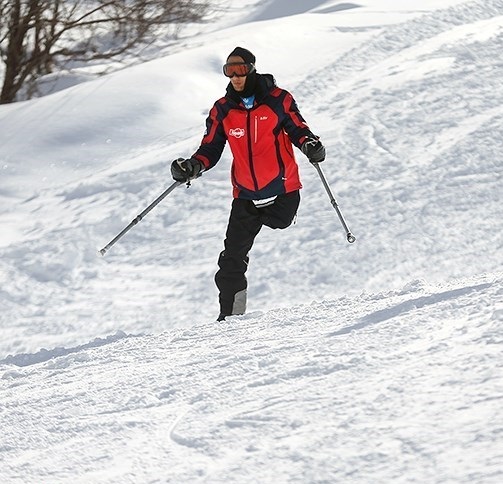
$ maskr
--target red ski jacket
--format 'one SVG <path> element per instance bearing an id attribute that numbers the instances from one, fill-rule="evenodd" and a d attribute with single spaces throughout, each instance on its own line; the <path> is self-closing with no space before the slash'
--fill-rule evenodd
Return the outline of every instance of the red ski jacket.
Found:
<path id="1" fill-rule="evenodd" d="M 200 146 L 193 156 L 204 164 L 206 170 L 211 168 L 219 161 L 227 140 L 231 149 L 233 157 L 231 173 L 234 197 L 255 200 L 259 200 L 301 189 L 298 167 L 293 151 L 292 144 L 300 148 L 305 138 L 314 136 L 302 117 L 292 96 L 288 91 L 278 88 L 271 74 L 257 75 L 257 86 L 254 106 L 250 109 L 245 108 L 241 99 L 229 84 L 226 96 L 218 100 L 212 108 L 206 121 L 206 131 Z"/>

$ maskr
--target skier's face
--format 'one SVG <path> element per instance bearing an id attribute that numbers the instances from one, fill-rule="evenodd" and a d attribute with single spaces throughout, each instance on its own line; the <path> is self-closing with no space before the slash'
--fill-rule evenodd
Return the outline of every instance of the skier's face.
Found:
<path id="1" fill-rule="evenodd" d="M 240 92 L 244 90 L 247 77 L 246 76 L 242 77 L 234 76 L 230 79 L 230 81 L 235 91 Z M 229 63 L 243 63 L 245 62 L 243 58 L 239 56 L 232 56 L 227 59 L 228 64 Z"/>

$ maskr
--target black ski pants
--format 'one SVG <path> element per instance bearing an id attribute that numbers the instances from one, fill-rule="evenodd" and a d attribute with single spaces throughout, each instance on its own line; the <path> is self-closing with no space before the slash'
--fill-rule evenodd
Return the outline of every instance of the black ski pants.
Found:
<path id="1" fill-rule="evenodd" d="M 245 312 L 247 280 L 245 274 L 247 270 L 249 259 L 248 254 L 258 233 L 264 225 L 273 229 L 284 229 L 291 225 L 297 212 L 300 201 L 300 195 L 299 190 L 285 194 L 279 195 L 271 205 L 258 208 L 251 200 L 233 199 L 224 245 L 224 249 L 220 254 L 218 261 L 219 269 L 215 276 L 215 281 L 219 291 L 220 310 L 222 315 L 240 314 Z M 235 305 L 235 298 L 238 293 L 245 298 L 244 304 L 236 312 Z"/>

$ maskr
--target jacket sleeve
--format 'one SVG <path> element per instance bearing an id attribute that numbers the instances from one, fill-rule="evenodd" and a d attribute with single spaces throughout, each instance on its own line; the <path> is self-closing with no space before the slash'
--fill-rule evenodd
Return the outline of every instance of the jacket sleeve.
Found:
<path id="1" fill-rule="evenodd" d="M 313 134 L 302 116 L 292 95 L 288 92 L 284 90 L 284 96 L 282 101 L 282 105 L 284 114 L 283 126 L 293 144 L 299 148 L 300 148 L 306 138 L 311 137 L 318 139 L 318 136 Z"/>
<path id="2" fill-rule="evenodd" d="M 223 126 L 223 119 L 224 115 L 222 110 L 221 101 L 217 101 L 209 112 L 209 115 L 206 120 L 206 130 L 199 148 L 197 150 L 192 156 L 202 162 L 207 170 L 216 165 L 221 156 L 227 140 Z"/>

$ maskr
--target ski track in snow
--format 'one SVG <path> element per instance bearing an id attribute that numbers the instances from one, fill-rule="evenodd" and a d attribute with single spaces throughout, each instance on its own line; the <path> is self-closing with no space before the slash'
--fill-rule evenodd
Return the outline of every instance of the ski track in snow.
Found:
<path id="1" fill-rule="evenodd" d="M 474 278 L 455 285 L 431 287 L 418 280 L 399 291 L 341 299 L 235 317 L 222 324 L 202 324 L 157 335 L 110 341 L 108 346 L 88 348 L 20 368 L 0 362 L 0 379 L 4 412 L 0 412 L 2 472 L 6 482 L 15 482 L 21 468 L 24 482 L 130 482 L 150 482 L 153 467 L 161 482 L 420 482 L 497 483 L 503 475 L 501 446 L 503 385 L 501 356 L 503 308 L 501 301 L 503 276 Z M 275 456 L 275 466 L 267 465 L 271 455 Z"/>

